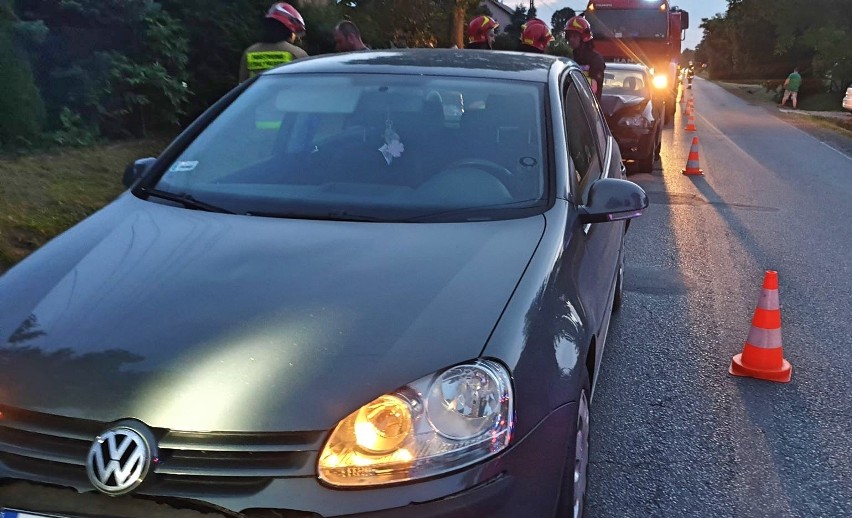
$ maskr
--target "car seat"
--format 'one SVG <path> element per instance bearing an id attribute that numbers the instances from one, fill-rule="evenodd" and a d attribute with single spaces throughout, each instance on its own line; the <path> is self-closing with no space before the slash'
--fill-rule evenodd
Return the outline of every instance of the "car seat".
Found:
<path id="1" fill-rule="evenodd" d="M 630 76 L 623 79 L 623 88 L 628 91 L 639 91 L 639 81 L 636 77 Z"/>

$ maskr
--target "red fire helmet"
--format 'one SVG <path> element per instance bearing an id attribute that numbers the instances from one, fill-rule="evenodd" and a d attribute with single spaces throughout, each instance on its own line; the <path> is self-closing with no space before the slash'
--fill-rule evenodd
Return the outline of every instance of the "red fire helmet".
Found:
<path id="1" fill-rule="evenodd" d="M 469 42 L 473 43 L 486 42 L 488 39 L 488 34 L 491 29 L 495 29 L 499 27 L 499 23 L 491 17 L 482 15 L 471 20 L 468 27 L 468 34 Z"/>
<path id="2" fill-rule="evenodd" d="M 539 19 L 532 19 L 522 26 L 521 43 L 531 46 L 543 52 L 544 52 L 549 44 L 554 38 L 546 23 Z"/>
<path id="3" fill-rule="evenodd" d="M 304 34 L 306 29 L 304 20 L 299 12 L 293 6 L 288 3 L 283 2 L 279 2 L 272 5 L 267 13 L 266 17 L 274 19 L 282 23 L 292 32 L 298 35 Z"/>
<path id="4" fill-rule="evenodd" d="M 575 16 L 568 21 L 565 27 L 566 33 L 571 31 L 580 33 L 583 42 L 588 42 L 592 40 L 593 36 L 589 22 L 583 17 L 579 16 Z"/>

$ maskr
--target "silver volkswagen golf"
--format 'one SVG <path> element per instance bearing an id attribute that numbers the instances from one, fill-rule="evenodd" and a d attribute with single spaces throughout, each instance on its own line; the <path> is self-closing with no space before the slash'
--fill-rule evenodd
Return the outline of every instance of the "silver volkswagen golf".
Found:
<path id="1" fill-rule="evenodd" d="M 456 517 L 581 516 L 585 496 L 591 395 L 600 365 L 612 311 L 620 305 L 627 220 L 640 215 L 649 202 L 641 188 L 623 179 L 622 159 L 581 70 L 569 60 L 525 54 L 451 50 L 365 52 L 299 60 L 239 86 L 198 119 L 156 159 L 140 159 L 125 172 L 126 193 L 0 277 L 0 503 L 4 517 L 173 517 Z"/>

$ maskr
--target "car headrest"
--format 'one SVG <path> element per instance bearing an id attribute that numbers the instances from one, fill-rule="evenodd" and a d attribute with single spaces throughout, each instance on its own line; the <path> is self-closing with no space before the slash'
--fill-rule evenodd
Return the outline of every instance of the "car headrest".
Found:
<path id="1" fill-rule="evenodd" d="M 637 78 L 631 76 L 624 79 L 623 82 L 623 88 L 630 90 L 638 90 L 639 86 Z"/>

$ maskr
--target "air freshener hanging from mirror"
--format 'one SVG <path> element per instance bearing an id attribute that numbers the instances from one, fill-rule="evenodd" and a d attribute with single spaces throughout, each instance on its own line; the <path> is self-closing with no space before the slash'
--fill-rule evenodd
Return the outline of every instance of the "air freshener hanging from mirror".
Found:
<path id="1" fill-rule="evenodd" d="M 386 127 L 384 135 L 385 144 L 378 149 L 382 154 L 387 164 L 390 166 L 394 158 L 400 158 L 404 150 L 404 145 L 401 143 L 399 135 L 395 131 L 393 127 L 393 123 L 389 117 L 386 119 Z"/>

